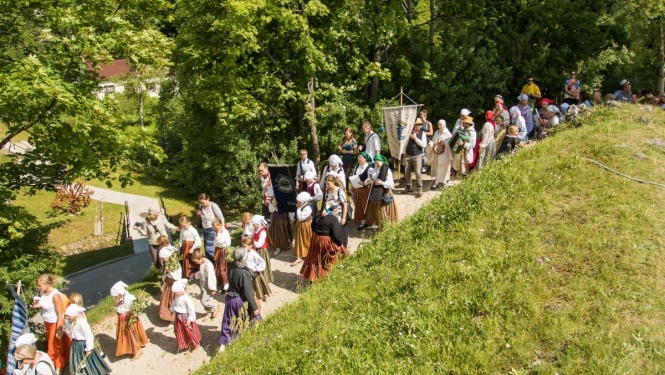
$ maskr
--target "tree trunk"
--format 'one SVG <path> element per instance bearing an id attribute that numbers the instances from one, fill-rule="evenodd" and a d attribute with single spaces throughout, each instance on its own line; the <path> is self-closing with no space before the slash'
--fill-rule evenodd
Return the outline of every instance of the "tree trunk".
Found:
<path id="1" fill-rule="evenodd" d="M 378 103 L 379 79 L 375 74 L 371 80 L 370 90 L 368 98 L 368 104 L 372 109 L 377 101 Z M 390 45 L 386 46 L 380 47 L 375 47 L 372 56 L 372 62 L 379 63 L 381 62 L 381 58 L 384 53 L 389 49 Z"/>
<path id="2" fill-rule="evenodd" d="M 310 93 L 311 97 L 310 102 L 307 106 L 307 118 L 309 123 L 311 140 L 312 144 L 311 157 L 317 167 L 320 166 L 320 147 L 318 137 L 317 126 L 317 122 L 315 110 L 316 103 L 315 100 L 315 77 L 312 77 L 309 84 L 311 88 L 310 89 Z"/>
<path id="3" fill-rule="evenodd" d="M 660 35 L 659 52 L 659 72 L 657 86 L 658 95 L 662 96 L 665 90 L 665 17 L 660 17 L 660 30 L 659 37 Z"/>
<path id="4" fill-rule="evenodd" d="M 139 98 L 139 110 L 140 124 L 143 129 L 144 126 L 144 92 L 142 91 L 140 91 Z"/>
<path id="5" fill-rule="evenodd" d="M 435 15 L 435 7 L 434 0 L 430 0 L 429 3 L 430 13 L 429 34 L 429 45 L 430 59 L 431 57 L 431 53 L 433 49 L 433 41 L 435 28 L 434 27 L 434 21 L 433 19 Z"/>

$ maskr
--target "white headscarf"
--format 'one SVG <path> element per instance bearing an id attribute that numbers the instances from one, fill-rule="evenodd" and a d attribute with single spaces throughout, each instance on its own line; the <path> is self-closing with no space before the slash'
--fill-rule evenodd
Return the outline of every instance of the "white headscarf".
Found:
<path id="1" fill-rule="evenodd" d="M 298 202 L 305 203 L 309 202 L 311 199 L 311 197 L 309 193 L 307 192 L 302 192 L 297 195 L 296 199 Z"/>
<path id="2" fill-rule="evenodd" d="M 465 108 L 460 111 L 460 115 L 467 116 L 469 116 L 471 113 L 471 111 Z"/>
<path id="3" fill-rule="evenodd" d="M 176 293 L 183 292 L 184 292 L 186 286 L 188 282 L 188 279 L 181 279 L 179 280 L 174 282 L 174 283 L 172 286 L 172 292 Z"/>
<path id="4" fill-rule="evenodd" d="M 306 180 L 314 179 L 315 177 L 315 173 L 311 171 L 306 171 L 303 178 Z"/>
<path id="5" fill-rule="evenodd" d="M 529 96 L 526 94 L 522 94 L 518 96 L 517 99 L 521 101 L 525 100 L 529 100 Z"/>
<path id="6" fill-rule="evenodd" d="M 267 221 L 266 221 L 264 216 L 258 215 L 254 215 L 251 220 L 251 224 L 254 225 L 258 225 L 267 226 Z"/>
<path id="7" fill-rule="evenodd" d="M 444 129 L 447 125 L 446 126 L 446 121 L 444 119 L 440 119 L 437 124 L 439 125 L 443 124 Z"/>
<path id="8" fill-rule="evenodd" d="M 329 164 L 334 165 L 342 166 L 343 164 L 341 159 L 338 155 L 334 154 L 329 157 Z"/>
<path id="9" fill-rule="evenodd" d="M 514 106 L 509 109 L 510 114 L 511 114 L 516 116 L 521 114 L 521 113 L 520 109 L 516 106 Z"/>
<path id="10" fill-rule="evenodd" d="M 74 317 L 78 316 L 79 315 L 86 310 L 84 307 L 72 303 L 66 308 L 65 312 L 65 316 Z"/>
<path id="11" fill-rule="evenodd" d="M 30 345 L 34 347 L 36 342 L 37 342 L 37 338 L 35 334 L 31 333 L 26 333 L 21 335 L 16 339 L 15 346 L 17 348 L 22 345 Z"/>
<path id="12" fill-rule="evenodd" d="M 554 113 L 560 113 L 559 108 L 554 105 L 548 105 L 547 107 L 547 111 Z"/>
<path id="13" fill-rule="evenodd" d="M 172 255 L 174 251 L 172 250 L 171 246 L 167 246 L 159 250 L 159 258 L 168 258 Z"/>
<path id="14" fill-rule="evenodd" d="M 121 295 L 125 294 L 128 285 L 121 281 L 119 281 L 113 285 L 110 291 L 111 296 L 115 297 Z"/>

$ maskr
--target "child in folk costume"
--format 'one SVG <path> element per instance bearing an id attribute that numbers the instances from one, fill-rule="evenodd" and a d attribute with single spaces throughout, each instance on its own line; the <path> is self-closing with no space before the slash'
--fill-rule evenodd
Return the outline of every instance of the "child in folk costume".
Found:
<path id="1" fill-rule="evenodd" d="M 473 119 L 469 116 L 464 116 L 462 120 L 462 127 L 460 130 L 456 130 L 453 134 L 453 138 L 458 134 L 458 139 L 453 149 L 454 156 L 453 159 L 453 169 L 459 173 L 463 177 L 469 173 L 470 169 L 470 165 L 475 164 L 474 155 L 474 151 L 476 144 L 477 138 L 475 130 L 473 127 Z"/>
<path id="2" fill-rule="evenodd" d="M 20 370 L 18 368 L 13 371 L 13 375 L 51 375 L 60 374 L 60 372 L 56 371 L 54 363 L 48 354 L 37 350 L 33 345 L 25 344 L 17 345 L 13 356 L 21 367 Z"/>
<path id="3" fill-rule="evenodd" d="M 110 291 L 110 295 L 115 298 L 117 303 L 116 310 L 118 317 L 116 332 L 117 343 L 116 352 L 117 357 L 128 354 L 133 354 L 132 361 L 136 360 L 142 356 L 144 352 L 142 348 L 149 342 L 144 328 L 137 315 L 134 323 L 130 324 L 131 310 L 131 306 L 136 297 L 126 291 L 127 285 L 121 281 L 113 285 Z"/>
<path id="4" fill-rule="evenodd" d="M 200 249 L 195 249 L 192 255 L 192 261 L 200 266 L 199 271 L 195 274 L 195 278 L 199 281 L 201 292 L 201 302 L 207 313 L 211 314 L 209 318 L 206 316 L 202 321 L 207 321 L 216 317 L 221 310 L 221 306 L 213 297 L 217 291 L 217 282 L 215 274 L 215 269 L 213 264 Z"/>
<path id="5" fill-rule="evenodd" d="M 233 327 L 234 318 L 238 318 L 245 302 L 248 303 L 247 317 L 251 317 L 251 323 L 257 322 L 262 320 L 260 313 L 260 307 L 253 292 L 251 271 L 246 268 L 246 259 L 248 256 L 247 249 L 243 247 L 237 247 L 234 252 L 234 257 L 235 261 L 229 270 L 230 286 L 225 299 L 225 307 L 222 322 L 221 333 L 219 341 L 219 352 L 223 352 L 227 346 L 237 338 L 238 334 L 237 328 Z"/>
<path id="6" fill-rule="evenodd" d="M 323 191 L 320 186 L 316 179 L 316 174 L 313 172 L 305 172 L 304 179 L 306 183 L 306 187 L 305 191 L 308 192 L 311 198 L 309 203 L 311 204 L 313 213 L 316 213 L 318 210 L 318 202 L 322 201 L 324 196 Z"/>
<path id="7" fill-rule="evenodd" d="M 298 194 L 296 198 L 296 205 L 297 209 L 296 212 L 297 219 L 295 233 L 295 242 L 294 251 L 297 259 L 291 263 L 291 266 L 295 266 L 303 262 L 303 258 L 307 256 L 310 241 L 312 234 L 311 229 L 312 211 L 313 211 L 310 203 L 311 197 L 309 193 L 305 191 Z"/>
<path id="8" fill-rule="evenodd" d="M 318 281 L 325 276 L 331 269 L 332 265 L 338 262 L 344 256 L 348 255 L 348 251 L 343 244 L 343 236 L 342 229 L 337 218 L 333 215 L 324 210 L 312 219 L 312 236 L 308 253 L 299 274 L 303 279 L 312 282 Z M 375 158 L 380 156 L 379 154 Z"/>
<path id="9" fill-rule="evenodd" d="M 374 167 L 370 168 L 365 184 L 370 186 L 369 204 L 367 205 L 366 220 L 368 225 L 382 230 L 384 222 L 398 221 L 398 213 L 393 194 L 394 182 L 392 173 L 388 166 L 388 161 L 386 157 L 380 154 L 373 157 Z"/>
<path id="10" fill-rule="evenodd" d="M 264 217 L 259 215 L 254 215 L 250 221 L 254 228 L 254 233 L 252 238 L 254 247 L 258 253 L 263 259 L 266 265 L 262 273 L 265 279 L 266 283 L 270 283 L 274 281 L 271 269 L 270 258 L 268 251 L 268 244 L 267 223 Z"/>
<path id="11" fill-rule="evenodd" d="M 84 315 L 85 308 L 75 304 L 70 304 L 65 311 L 65 319 L 69 322 L 70 328 L 70 337 L 72 340 L 72 344 L 69 361 L 70 367 L 70 374 L 103 375 L 111 373 L 111 370 L 104 360 L 99 352 L 95 349 L 94 338 L 91 328 Z"/>
<path id="12" fill-rule="evenodd" d="M 278 212 L 277 202 L 275 198 L 273 189 L 271 186 L 268 190 L 267 194 L 271 199 L 269 210 L 272 218 L 268 230 L 268 234 L 270 245 L 276 249 L 272 256 L 276 256 L 280 254 L 282 249 L 289 249 L 292 247 L 293 237 L 292 226 L 289 219 L 295 214 L 291 213 Z"/>
<path id="13" fill-rule="evenodd" d="M 217 290 L 222 290 L 226 291 L 228 288 L 228 278 L 227 273 L 228 265 L 226 259 L 227 254 L 226 249 L 231 246 L 231 237 L 223 222 L 219 220 L 215 219 L 212 223 L 215 232 L 214 245 L 215 249 L 214 258 L 214 268 L 217 285 Z"/>
<path id="14" fill-rule="evenodd" d="M 319 183 L 323 190 L 322 196 L 325 198 L 327 193 L 326 190 L 325 182 L 328 175 L 334 175 L 338 177 L 342 181 L 346 181 L 346 178 L 343 167 L 343 163 L 339 156 L 333 154 L 328 159 L 329 163 L 324 169 Z M 343 184 L 344 191 L 346 189 L 345 183 Z"/>
<path id="15" fill-rule="evenodd" d="M 449 140 L 451 139 L 452 135 L 447 128 L 445 120 L 441 119 L 437 125 L 438 128 L 432 138 L 433 147 L 431 149 L 431 155 L 427 157 L 432 161 L 431 173 L 433 174 L 435 179 L 434 183 L 431 187 L 431 189 L 435 189 L 440 186 L 444 186 L 449 183 L 450 177 L 450 171 L 453 158 L 452 150 L 449 145 Z"/>
<path id="16" fill-rule="evenodd" d="M 254 215 L 249 212 L 244 212 L 241 218 L 242 224 L 241 229 L 242 227 L 242 233 L 241 237 L 246 237 L 253 238 L 254 232 L 255 231 L 254 227 L 251 223 L 251 220 L 253 216 Z"/>
<path id="17" fill-rule="evenodd" d="M 369 186 L 365 184 L 372 161 L 373 161 L 370 155 L 365 152 L 361 152 L 357 157 L 358 163 L 353 171 L 350 179 L 357 179 L 360 187 L 352 189 L 355 202 L 354 220 L 360 221 L 360 225 L 357 230 L 362 230 L 366 228 L 366 217 L 365 213 L 369 195 Z"/>
<path id="18" fill-rule="evenodd" d="M 248 238 L 243 238 L 241 242 L 243 247 L 245 247 L 248 255 L 245 260 L 246 267 L 252 274 L 252 285 L 256 296 L 260 299 L 264 300 L 270 295 L 271 291 L 269 283 L 265 277 L 265 270 L 267 269 L 267 265 L 265 261 L 254 248 L 254 241 Z"/>
<path id="19" fill-rule="evenodd" d="M 182 276 L 187 279 L 191 278 L 198 269 L 191 261 L 191 254 L 193 250 L 201 247 L 201 239 L 197 230 L 191 225 L 191 220 L 187 217 L 183 216 L 178 220 L 181 227 L 180 236 L 180 253 L 182 268 Z"/>
<path id="20" fill-rule="evenodd" d="M 196 313 L 194 303 L 190 296 L 185 293 L 185 287 L 187 283 L 187 279 L 182 279 L 174 283 L 172 290 L 175 296 L 171 309 L 176 314 L 175 323 L 175 333 L 178 350 L 186 350 L 185 354 L 188 354 L 198 346 L 202 337 L 198 326 L 196 322 Z"/>
<path id="21" fill-rule="evenodd" d="M 159 311 L 159 315 L 160 319 L 171 322 L 173 322 L 176 315 L 169 311 L 174 298 L 172 291 L 172 285 L 178 280 L 182 279 L 182 267 L 178 264 L 177 268 L 171 270 L 168 264 L 169 259 L 176 250 L 173 246 L 171 246 L 167 236 L 160 236 L 157 241 L 160 247 L 158 256 L 164 266 L 162 280 L 162 294 L 160 298 Z"/>

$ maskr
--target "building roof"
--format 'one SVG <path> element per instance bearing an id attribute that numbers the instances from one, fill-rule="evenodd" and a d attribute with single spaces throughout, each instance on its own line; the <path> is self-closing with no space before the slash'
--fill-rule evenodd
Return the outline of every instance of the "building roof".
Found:
<path id="1" fill-rule="evenodd" d="M 110 79 L 132 73 L 129 65 L 127 59 L 118 59 L 109 64 L 100 63 L 101 71 L 94 68 L 91 62 L 88 63 L 88 68 L 91 70 L 95 70 L 100 77 L 106 79 Z"/>

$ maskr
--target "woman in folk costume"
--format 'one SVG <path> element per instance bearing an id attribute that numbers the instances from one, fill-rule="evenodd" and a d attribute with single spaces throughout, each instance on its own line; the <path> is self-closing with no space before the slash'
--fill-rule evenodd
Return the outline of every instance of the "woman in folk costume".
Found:
<path id="1" fill-rule="evenodd" d="M 516 106 L 510 107 L 511 125 L 518 126 L 518 138 L 523 142 L 528 142 L 527 135 L 528 134 L 525 119 L 522 117 L 520 109 Z"/>
<path id="2" fill-rule="evenodd" d="M 344 182 L 338 177 L 334 175 L 329 175 L 325 181 L 327 194 L 325 199 L 324 210 L 329 214 L 331 214 L 337 218 L 342 229 L 343 240 L 342 244 L 347 247 L 348 241 L 348 219 L 349 205 L 345 190 L 343 188 Z"/>
<path id="3" fill-rule="evenodd" d="M 222 322 L 221 331 L 219 342 L 220 346 L 218 351 L 223 352 L 227 346 L 234 341 L 238 337 L 237 321 L 234 325 L 234 322 L 239 316 L 245 302 L 248 304 L 247 315 L 251 319 L 251 323 L 262 321 L 259 305 L 254 295 L 252 284 L 252 277 L 251 273 L 246 266 L 246 259 L 248 255 L 246 248 L 242 247 L 237 247 L 234 252 L 234 257 L 235 261 L 229 270 L 229 278 L 230 282 L 229 289 L 225 298 L 225 305 Z"/>
<path id="4" fill-rule="evenodd" d="M 293 237 L 292 226 L 290 222 L 290 216 L 293 216 L 293 213 L 284 213 L 278 211 L 278 205 L 274 194 L 273 187 L 269 187 L 267 194 L 271 199 L 269 210 L 271 214 L 271 222 L 268 228 L 268 235 L 270 246 L 276 249 L 272 256 L 276 256 L 281 253 L 282 249 L 286 250 L 292 248 Z"/>
<path id="5" fill-rule="evenodd" d="M 343 167 L 343 163 L 339 156 L 333 154 L 328 158 L 329 163 L 323 170 L 321 178 L 319 183 L 323 190 L 323 197 L 325 198 L 327 193 L 326 188 L 325 182 L 328 175 L 334 175 L 338 177 L 342 181 L 346 181 L 346 178 Z M 345 191 L 347 186 L 343 186 Z"/>
<path id="6" fill-rule="evenodd" d="M 494 119 L 497 125 L 496 130 L 495 128 L 495 133 L 499 133 L 510 125 L 510 116 L 504 105 L 504 102 L 502 98 L 495 97 L 495 107 L 493 111 L 494 113 Z"/>
<path id="7" fill-rule="evenodd" d="M 313 214 L 318 212 L 318 202 L 321 202 L 324 196 L 323 191 L 320 186 L 316 179 L 315 173 L 311 172 L 305 172 L 304 179 L 306 183 L 306 187 L 305 191 L 308 192 L 311 198 L 310 201 L 311 207 L 312 205 Z"/>
<path id="8" fill-rule="evenodd" d="M 324 210 L 313 218 L 312 223 L 312 236 L 308 253 L 299 274 L 303 279 L 312 282 L 318 281 L 327 275 L 330 271 L 333 265 L 349 254 L 343 243 L 343 234 L 339 221 L 336 217 Z"/>
<path id="9" fill-rule="evenodd" d="M 183 277 L 187 279 L 191 278 L 198 269 L 191 261 L 191 254 L 193 250 L 201 247 L 201 239 L 197 230 L 192 226 L 189 217 L 183 216 L 178 220 L 181 227 L 180 236 L 180 254 L 182 267 Z"/>
<path id="10" fill-rule="evenodd" d="M 110 295 L 116 299 L 116 310 L 118 317 L 116 332 L 117 345 L 115 354 L 117 357 L 128 354 L 133 354 L 132 361 L 134 361 L 141 357 L 144 353 L 142 348 L 149 342 L 144 328 L 137 315 L 134 322 L 130 324 L 130 318 L 132 314 L 131 306 L 136 297 L 126 291 L 127 285 L 121 281 L 113 285 L 110 291 Z"/>
<path id="11" fill-rule="evenodd" d="M 437 122 L 437 129 L 434 133 L 432 139 L 431 155 L 428 155 L 428 159 L 432 161 L 431 173 L 435 180 L 430 189 L 437 189 L 438 187 L 448 185 L 450 178 L 450 171 L 453 158 L 452 151 L 449 145 L 449 141 L 452 136 L 450 132 L 447 128 L 445 120 L 442 119 Z"/>
<path id="12" fill-rule="evenodd" d="M 259 215 L 254 215 L 250 221 L 254 228 L 254 234 L 252 239 L 257 253 L 262 257 L 266 265 L 265 269 L 262 273 L 267 283 L 271 283 L 274 281 L 271 268 L 270 260 L 270 256 L 268 252 L 268 242 L 267 223 L 264 217 Z"/>
<path id="13" fill-rule="evenodd" d="M 311 229 L 312 211 L 313 211 L 310 203 L 311 197 L 308 192 L 300 192 L 296 199 L 296 208 L 297 206 L 296 214 L 295 243 L 294 249 L 296 260 L 290 264 L 291 266 L 295 266 L 303 262 L 303 260 L 307 255 L 312 234 Z"/>
<path id="14" fill-rule="evenodd" d="M 458 139 L 452 150 L 454 154 L 453 161 L 453 169 L 460 174 L 461 177 L 465 177 L 469 173 L 470 169 L 469 164 L 475 164 L 474 155 L 474 151 L 477 141 L 477 137 L 476 132 L 473 126 L 473 119 L 469 116 L 465 116 L 462 122 L 462 129 L 458 131 L 459 135 Z M 455 137 L 456 133 L 453 133 L 453 137 Z"/>
<path id="15" fill-rule="evenodd" d="M 72 303 L 65 311 L 65 319 L 70 323 L 70 336 L 72 340 L 72 344 L 69 361 L 70 367 L 70 374 L 99 375 L 106 375 L 112 372 L 94 345 L 95 340 L 91 328 L 84 315 L 85 308 Z"/>
<path id="16" fill-rule="evenodd" d="M 213 261 L 215 249 L 214 245 L 215 231 L 211 221 L 216 219 L 224 223 L 224 217 L 222 212 L 218 205 L 210 200 L 210 195 L 203 193 L 198 196 L 199 207 L 197 211 L 197 214 L 200 218 L 203 231 L 204 244 L 206 257 L 210 260 Z"/>
<path id="17" fill-rule="evenodd" d="M 41 315 L 43 319 L 47 338 L 47 352 L 49 356 L 54 362 L 56 370 L 59 374 L 65 366 L 68 359 L 71 343 L 70 338 L 63 334 L 64 324 L 64 313 L 69 304 L 69 299 L 55 288 L 54 285 L 57 281 L 57 277 L 52 275 L 44 274 L 39 276 L 36 283 L 40 292 L 40 298 L 33 301 L 33 307 L 40 308 Z"/>
<path id="18" fill-rule="evenodd" d="M 271 293 L 271 290 L 268 282 L 264 275 L 267 265 L 265 261 L 255 249 L 253 240 L 249 238 L 243 238 L 241 241 L 242 246 L 245 248 L 248 255 L 245 261 L 246 268 L 252 273 L 252 285 L 255 295 L 259 299 L 266 300 Z"/>
<path id="19" fill-rule="evenodd" d="M 196 313 L 194 303 L 190 296 L 185 293 L 185 287 L 187 283 L 187 279 L 182 279 L 174 283 L 172 290 L 175 296 L 171 309 L 176 314 L 175 323 L 175 333 L 178 351 L 185 350 L 185 354 L 189 354 L 193 350 L 199 345 L 202 337 L 198 326 L 196 322 Z"/>
<path id="20" fill-rule="evenodd" d="M 226 291 L 228 288 L 228 278 L 227 274 L 228 270 L 228 264 L 226 260 L 227 251 L 226 249 L 231 246 L 231 238 L 227 229 L 225 228 L 224 223 L 217 219 L 216 219 L 211 222 L 215 231 L 214 248 L 215 246 L 214 260 L 213 264 L 217 283 L 217 290 L 221 290 Z"/>
<path id="21" fill-rule="evenodd" d="M 369 191 L 369 186 L 364 183 L 368 179 L 368 174 L 372 160 L 371 156 L 365 152 L 362 152 L 357 156 L 358 162 L 352 173 L 351 179 L 357 179 L 360 187 L 353 189 L 353 196 L 355 201 L 354 220 L 361 221 L 358 230 L 362 230 L 366 228 L 366 208 L 368 203 Z"/>
<path id="22" fill-rule="evenodd" d="M 491 111 L 487 111 L 485 115 L 486 121 L 481 131 L 480 138 L 481 136 L 479 152 L 477 168 L 482 169 L 486 165 L 493 160 L 496 150 L 495 136 L 494 132 L 496 124 L 494 121 L 494 113 Z"/>
<path id="23" fill-rule="evenodd" d="M 242 229 L 242 233 L 241 237 L 248 237 L 253 238 L 254 232 L 254 227 L 251 223 L 251 220 L 253 216 L 254 215 L 249 212 L 244 212 L 242 215 L 241 219 L 242 223 L 241 227 Z"/>
<path id="24" fill-rule="evenodd" d="M 159 311 L 159 315 L 160 319 L 171 322 L 173 322 L 176 315 L 169 311 L 174 298 L 172 291 L 172 285 L 178 280 L 182 279 L 182 269 L 179 261 L 177 267 L 168 264 L 171 257 L 177 250 L 172 246 L 170 245 L 168 237 L 162 236 L 157 240 L 160 245 L 159 256 L 164 267 L 162 279 L 162 294 L 160 298 Z"/>
<path id="25" fill-rule="evenodd" d="M 375 166 L 369 169 L 368 178 L 364 183 L 370 186 L 369 203 L 367 206 L 366 219 L 367 225 L 374 227 L 378 227 L 379 230 L 382 230 L 384 223 L 398 220 L 398 213 L 393 194 L 394 183 L 392 171 L 388 168 L 388 161 L 384 155 L 376 155 L 373 160 Z"/>

